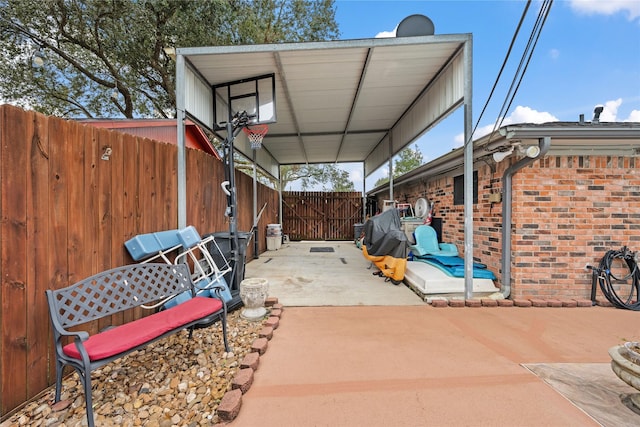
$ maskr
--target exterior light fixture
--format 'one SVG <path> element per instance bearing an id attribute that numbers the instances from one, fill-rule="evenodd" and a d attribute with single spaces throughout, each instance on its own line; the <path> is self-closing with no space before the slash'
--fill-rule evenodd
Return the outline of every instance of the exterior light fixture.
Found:
<path id="1" fill-rule="evenodd" d="M 541 151 L 539 147 L 534 145 L 530 146 L 528 146 L 524 151 L 525 155 L 530 158 L 534 158 L 538 157 Z"/>
<path id="2" fill-rule="evenodd" d="M 513 153 L 515 147 L 511 146 L 508 150 L 495 152 L 493 154 L 493 158 L 496 163 L 498 163 L 502 161 Z"/>
<path id="3" fill-rule="evenodd" d="M 101 160 L 109 161 L 107 160 L 109 160 L 112 153 L 112 148 L 107 146 L 108 147 L 104 147 L 102 157 L 101 155 Z"/>

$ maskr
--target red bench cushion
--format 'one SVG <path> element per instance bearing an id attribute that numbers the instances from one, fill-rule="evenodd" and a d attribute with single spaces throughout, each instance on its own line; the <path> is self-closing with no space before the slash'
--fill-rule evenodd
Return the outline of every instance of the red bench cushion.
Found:
<path id="1" fill-rule="evenodd" d="M 222 307 L 222 303 L 219 299 L 204 297 L 195 297 L 170 309 L 158 312 L 151 315 L 97 334 L 92 336 L 83 343 L 91 361 L 99 360 L 113 356 L 154 339 L 167 332 L 191 322 L 205 317 L 219 311 Z M 73 342 L 63 347 L 63 351 L 67 356 L 80 359 L 80 353 Z"/>

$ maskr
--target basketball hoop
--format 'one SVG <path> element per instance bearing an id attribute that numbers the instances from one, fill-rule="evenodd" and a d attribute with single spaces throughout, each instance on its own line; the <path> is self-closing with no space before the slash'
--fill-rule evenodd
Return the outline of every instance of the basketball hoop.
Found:
<path id="1" fill-rule="evenodd" d="M 243 128 L 244 133 L 246 134 L 251 144 L 251 148 L 255 150 L 260 149 L 262 146 L 263 137 L 267 134 L 268 130 L 268 125 L 264 124 L 257 124 L 249 126 L 248 125 Z"/>

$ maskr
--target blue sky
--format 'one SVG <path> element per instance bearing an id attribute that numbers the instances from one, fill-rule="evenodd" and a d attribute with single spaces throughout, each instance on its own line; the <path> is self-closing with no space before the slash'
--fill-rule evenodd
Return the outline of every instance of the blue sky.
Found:
<path id="1" fill-rule="evenodd" d="M 595 105 L 605 106 L 601 121 L 640 121 L 640 0 L 583 0 L 561 1 L 555 0 L 522 83 L 503 124 L 528 122 L 577 121 L 581 113 L 590 121 Z M 418 1 L 336 0 L 337 18 L 342 39 L 370 38 L 393 32 L 402 19 L 413 14 L 426 15 L 434 22 L 435 34 L 473 33 L 473 126 L 477 121 L 500 69 L 526 4 L 523 0 L 501 1 L 478 0 Z M 533 1 L 501 81 L 480 122 L 474 139 L 491 131 L 496 121 L 537 16 L 541 1 Z M 426 135 L 417 143 L 426 163 L 462 145 L 463 121 L 461 108 Z M 357 190 L 362 190 L 362 165 L 343 165 L 350 172 Z M 367 178 L 367 190 L 371 189 L 376 180 L 388 172 L 383 168 Z"/>

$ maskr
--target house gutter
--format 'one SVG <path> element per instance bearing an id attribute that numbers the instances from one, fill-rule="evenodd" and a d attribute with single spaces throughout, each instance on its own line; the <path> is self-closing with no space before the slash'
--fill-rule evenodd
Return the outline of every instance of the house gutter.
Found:
<path id="1" fill-rule="evenodd" d="M 511 292 L 511 240 L 512 218 L 512 176 L 520 170 L 546 154 L 550 147 L 551 143 L 551 137 L 546 137 L 539 138 L 538 145 L 540 152 L 535 158 L 525 157 L 521 159 L 505 170 L 502 180 L 504 197 L 503 201 L 502 234 L 501 285 L 500 291 L 506 299 L 509 297 Z"/>

